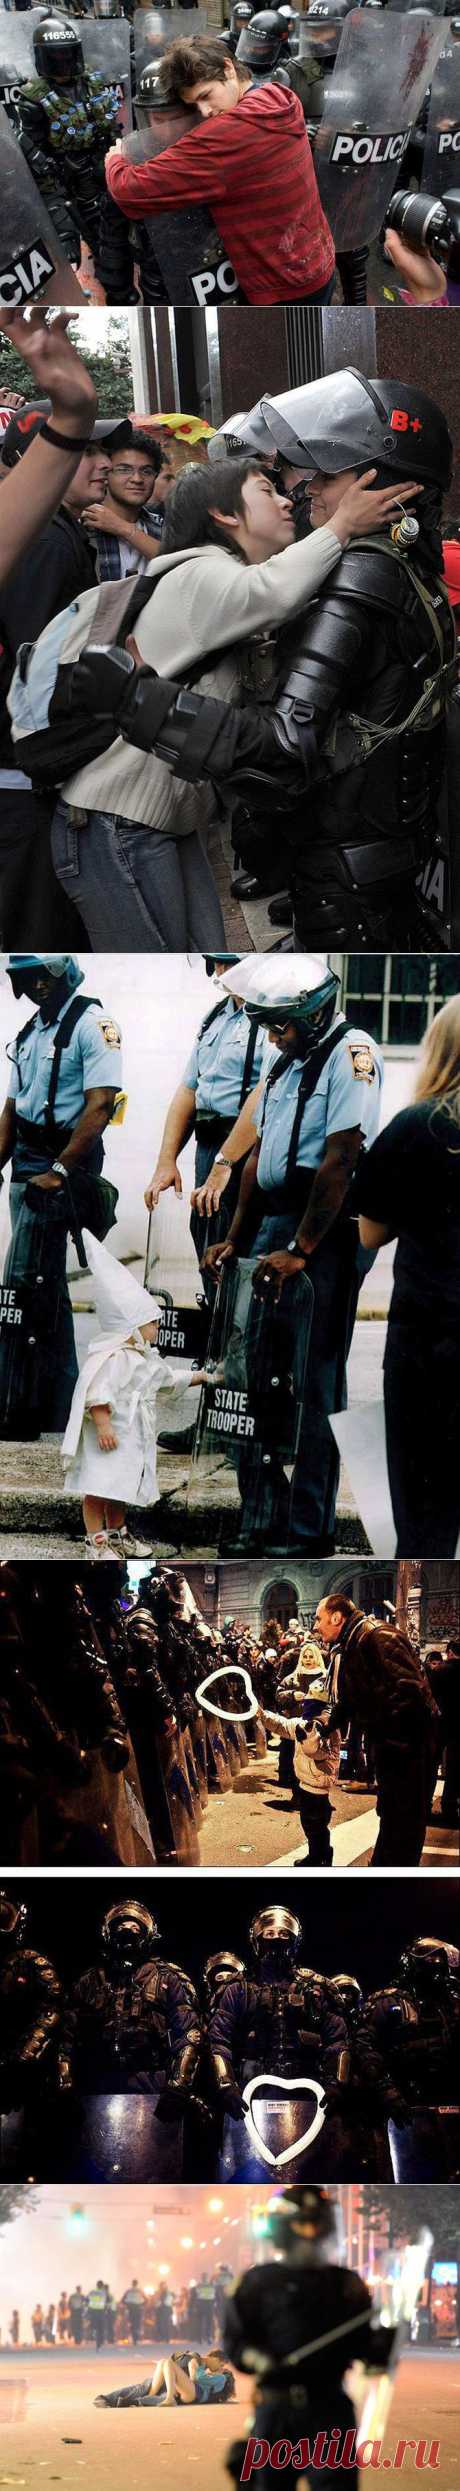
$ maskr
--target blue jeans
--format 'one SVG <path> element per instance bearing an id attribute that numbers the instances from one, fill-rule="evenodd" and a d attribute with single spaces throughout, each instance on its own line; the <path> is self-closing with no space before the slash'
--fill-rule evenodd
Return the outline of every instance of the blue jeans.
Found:
<path id="1" fill-rule="evenodd" d="M 211 871 L 196 833 L 177 840 L 109 812 L 89 811 L 82 821 L 62 797 L 54 816 L 51 835 L 54 870 L 68 897 L 78 906 L 92 949 L 150 953 L 191 949 L 211 952 L 214 946 L 225 948 L 226 937 L 221 908 Z"/>

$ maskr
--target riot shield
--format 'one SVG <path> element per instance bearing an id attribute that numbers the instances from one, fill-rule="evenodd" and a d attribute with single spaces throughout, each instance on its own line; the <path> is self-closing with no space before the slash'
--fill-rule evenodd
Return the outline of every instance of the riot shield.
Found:
<path id="1" fill-rule="evenodd" d="M 372 243 L 381 230 L 412 126 L 416 123 L 443 45 L 445 29 L 442 22 L 423 9 L 403 16 L 356 8 L 346 18 L 335 68 L 328 85 L 323 115 L 315 141 L 314 161 L 320 195 L 338 254 Z"/>
<path id="2" fill-rule="evenodd" d="M 136 9 L 133 20 L 135 73 L 136 89 L 143 71 L 158 62 L 174 40 L 179 37 L 184 41 L 207 32 L 207 10 L 200 7 L 194 9 L 185 7 L 178 9 Z"/>
<path id="3" fill-rule="evenodd" d="M 43 1432 L 58 1433 L 65 1428 L 70 1409 L 76 1370 L 71 1309 L 65 1274 L 66 1222 L 60 1195 L 36 1192 L 36 1210 L 24 1199 L 6 1259 L 0 1294 L 0 1436 L 18 1441 L 37 1439 Z"/>
<path id="4" fill-rule="evenodd" d="M 207 1360 L 208 1384 L 202 1389 L 188 1489 L 189 1516 L 208 1512 L 207 1532 L 224 1552 L 247 1553 L 277 1545 L 289 1550 L 293 1536 L 293 1489 L 302 1415 L 306 1400 L 309 1339 L 313 1306 L 313 1289 L 303 1273 L 286 1282 L 277 1303 L 270 1282 L 261 1294 L 257 1284 L 257 1264 L 250 1260 L 227 1264 L 222 1271 L 210 1333 Z"/>
<path id="5" fill-rule="evenodd" d="M 126 2183 L 177 2180 L 183 2177 L 184 2139 L 183 2120 L 164 2124 L 155 2114 L 161 2095 L 156 2091 L 146 2095 L 120 2091 L 116 2094 L 65 2095 L 53 2103 L 53 2132 L 42 2146 L 43 2162 L 54 2178 L 83 2179 L 89 2182 Z"/>
<path id="6" fill-rule="evenodd" d="M 204 1812 L 208 1804 L 209 1797 L 207 1767 L 205 1723 L 203 1713 L 197 1708 L 195 1719 L 191 1726 L 191 1735 L 202 1810 Z"/>
<path id="7" fill-rule="evenodd" d="M 234 271 L 211 215 L 206 206 L 180 209 L 178 214 L 164 213 L 142 214 L 141 221 L 150 240 L 171 305 L 194 304 L 207 309 L 229 300 L 245 302 Z M 137 129 L 126 141 L 125 154 L 130 161 L 139 164 L 154 160 L 168 147 L 172 146 L 195 125 L 194 117 L 181 106 L 165 106 L 156 111 L 149 107 L 149 129 Z"/>
<path id="8" fill-rule="evenodd" d="M 444 42 L 437 63 L 432 83 L 429 116 L 423 163 L 422 189 L 442 199 L 447 191 L 460 187 L 460 18 L 453 18 L 451 24 L 443 28 Z"/>
<path id="9" fill-rule="evenodd" d="M 74 269 L 65 258 L 51 218 L 33 178 L 6 111 L 0 107 L 0 142 L 2 166 L 2 234 L 0 246 L 0 310 L 4 312 L 26 307 L 38 301 L 82 308 L 83 295 Z M 12 19 L 14 28 L 22 24 L 22 18 Z"/>
<path id="10" fill-rule="evenodd" d="M 130 35 L 130 26 L 125 18 L 102 20 L 86 17 L 79 24 L 78 31 L 82 46 L 85 68 L 102 75 L 108 85 L 117 87 L 120 98 L 120 119 L 124 131 L 129 132 L 132 126 Z"/>
<path id="11" fill-rule="evenodd" d="M 178 1728 L 171 1729 L 165 1728 L 157 1731 L 157 1748 L 163 1776 L 168 1809 L 172 1827 L 173 1839 L 172 1859 L 181 1865 L 199 1865 L 200 1857 L 194 1799 L 187 1767 L 187 1759 L 182 1734 Z"/>

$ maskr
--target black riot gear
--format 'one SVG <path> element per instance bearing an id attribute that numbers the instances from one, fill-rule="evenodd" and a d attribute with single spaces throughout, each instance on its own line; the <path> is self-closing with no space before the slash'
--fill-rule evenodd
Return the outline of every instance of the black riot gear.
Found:
<path id="1" fill-rule="evenodd" d="M 434 484 L 442 494 L 451 483 L 453 451 L 446 419 L 433 400 L 410 383 L 385 377 L 369 380 L 352 368 L 331 374 L 325 379 L 282 394 L 275 401 L 264 395 L 260 407 L 277 448 L 292 464 L 330 475 L 356 468 L 365 471 L 370 464 L 389 471 L 390 476 L 402 465 L 405 479 Z"/>
<path id="2" fill-rule="evenodd" d="M 262 1978 L 275 1979 L 278 1974 L 285 1975 L 293 1969 L 298 1959 L 302 1940 L 302 1927 L 299 1918 L 283 1906 L 271 1906 L 259 1912 L 252 1921 L 249 1934 L 251 1949 L 255 1965 Z"/>
<path id="3" fill-rule="evenodd" d="M 346 1972 L 333 1976 L 331 1986 L 335 1995 L 339 2001 L 349 2024 L 352 2029 L 359 2023 L 363 2005 L 363 1992 L 359 1983 L 355 1977 Z"/>
<path id="4" fill-rule="evenodd" d="M 228 1950 L 222 1950 L 207 1959 L 202 1978 L 202 1989 L 205 2006 L 208 2012 L 213 2009 L 217 1999 L 227 1982 L 238 1976 L 244 1976 L 245 1968 L 243 1960 Z"/>
<path id="5" fill-rule="evenodd" d="M 289 30 L 285 31 L 275 10 L 266 9 L 255 13 L 252 17 L 249 25 L 243 29 L 239 37 L 235 58 L 252 71 L 256 78 L 259 71 L 267 75 L 279 64 L 288 48 Z"/>
<path id="6" fill-rule="evenodd" d="M 84 69 L 82 46 L 73 20 L 55 15 L 43 18 L 35 32 L 33 41 L 34 55 L 38 75 L 51 84 L 69 85 Z"/>
<path id="7" fill-rule="evenodd" d="M 0 1958 L 5 1961 L 9 1953 L 24 1947 L 28 1918 L 26 1904 L 20 1903 L 7 1889 L 1 1889 L 0 1894 Z"/>
<path id="8" fill-rule="evenodd" d="M 420 1937 L 403 1951 L 398 1969 L 401 1980 L 419 2002 L 433 1998 L 447 1996 L 451 1988 L 451 1977 L 449 1961 L 449 1951 L 441 1942 L 429 1937 Z"/>
<path id="9" fill-rule="evenodd" d="M 37 2131 L 42 2125 L 50 2091 L 56 2092 L 67 2084 L 68 2070 L 62 2047 L 62 1988 L 53 1964 L 27 1941 L 28 1909 L 11 1893 L 3 1891 L 0 1896 L 0 2172 L 18 2169 L 17 2141 L 10 2137 L 9 2112 L 23 2114 L 22 2176 L 29 2175 L 36 2167 Z M 10 2142 L 13 2150 L 12 2167 L 9 2158 Z"/>
<path id="10" fill-rule="evenodd" d="M 103 1923 L 101 1935 L 103 1951 L 107 1962 L 113 1969 L 130 1966 L 134 1967 L 147 1960 L 160 1941 L 160 1935 L 157 1923 L 147 1907 L 135 1900 L 123 1904 L 115 1904 L 109 1908 Z"/>
<path id="11" fill-rule="evenodd" d="M 281 2188 L 269 2201 L 267 2210 L 269 2238 L 275 2249 L 287 2258 L 293 2254 L 307 2264 L 319 2264 L 330 2259 L 340 2242 L 340 2222 L 336 2203 L 325 2188 L 307 2183 Z"/>

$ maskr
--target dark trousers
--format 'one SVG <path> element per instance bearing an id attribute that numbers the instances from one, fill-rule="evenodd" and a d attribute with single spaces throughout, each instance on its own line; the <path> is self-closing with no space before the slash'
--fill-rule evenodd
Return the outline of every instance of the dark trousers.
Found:
<path id="1" fill-rule="evenodd" d="M 2 789 L 0 793 L 2 818 L 0 841 L 0 934 L 4 949 L 26 948 L 74 949 L 87 942 L 81 919 L 57 881 L 52 865 L 50 835 L 53 803 L 29 791 Z"/>
<path id="2" fill-rule="evenodd" d="M 302 1385 L 302 1414 L 291 1501 L 285 1480 L 285 1499 L 278 1465 L 277 1502 L 273 1511 L 272 1534 L 286 1533 L 286 1544 L 316 1554 L 333 1539 L 339 1470 L 339 1457 L 328 1416 L 346 1405 L 346 1362 L 353 1329 L 359 1286 L 356 1227 L 350 1220 L 336 1227 L 308 1260 L 308 1275 L 315 1295 L 309 1343 L 306 1388 Z M 293 1213 L 267 1215 L 262 1221 L 253 1249 L 256 1259 L 288 1244 L 293 1235 Z M 239 1474 L 250 1501 L 249 1468 L 255 1473 L 255 1456 Z M 301 1345 L 299 1341 L 299 1369 L 301 1362 Z"/>
<path id="3" fill-rule="evenodd" d="M 296 1799 L 303 1833 L 308 1843 L 309 1859 L 312 1864 L 323 1866 L 331 1866 L 333 1861 L 333 1851 L 329 1832 L 332 1810 L 327 1794 L 318 1794 L 309 1792 L 296 1784 Z"/>
<path id="4" fill-rule="evenodd" d="M 418 1754 L 412 1755 L 408 1749 L 397 1763 L 387 1754 L 377 1758 L 377 1806 L 380 1819 L 380 1828 L 371 1865 L 393 1865 L 399 1867 L 418 1864 L 421 1857 L 436 1775 L 437 1756 L 435 1745 L 427 1733 L 426 1741 Z"/>
<path id="5" fill-rule="evenodd" d="M 29 1433 L 39 1436 L 42 1431 L 59 1432 L 66 1426 L 78 1371 L 71 1304 L 66 1277 L 68 1213 L 64 1189 L 49 1194 L 37 1193 L 37 1212 L 30 1208 L 25 1197 L 29 1177 L 50 1167 L 49 1155 L 32 1154 L 17 1146 L 10 1190 L 11 1239 L 4 1265 L 3 1280 L 6 1286 L 29 1284 L 32 1294 L 32 1327 L 37 1322 L 36 1345 L 8 1351 L 6 1333 L 0 1357 L 0 1396 L 4 1424 L 10 1419 L 9 1432 L 13 1432 L 15 1400 L 20 1413 L 29 1371 Z M 22 1421 L 17 1432 L 23 1434 Z"/>
<path id="6" fill-rule="evenodd" d="M 329 2441 L 334 2428 L 340 2429 L 342 2436 L 355 2428 L 355 2416 L 351 2402 L 342 2389 L 337 2391 L 333 2399 L 330 2392 L 314 2411 L 307 2393 L 300 2386 L 290 2390 L 266 2393 L 257 2398 L 252 2435 L 268 2441 L 272 2449 L 278 2443 L 286 2440 L 291 2443 L 294 2451 L 301 2441 L 308 2440 L 311 2453 L 320 2434 L 326 2432 Z M 302 2470 L 302 2475 L 314 2491 L 336 2491 L 337 2472 L 330 2470 L 327 2465 L 315 2467 L 307 2464 Z M 272 2491 L 276 2473 L 269 2464 L 252 2477 L 262 2491 Z M 299 2482 L 299 2464 L 282 2468 L 282 2479 L 288 2491 L 294 2491 Z M 358 2470 L 353 2466 L 347 2469 L 344 2478 L 351 2491 L 357 2491 Z"/>
<path id="7" fill-rule="evenodd" d="M 412 1322 L 390 1312 L 384 1367 L 385 1413 L 390 1490 L 397 1535 L 397 1556 L 424 1559 L 455 1556 L 460 1525 L 460 1326 L 449 1310 L 443 1314 L 441 1295 L 434 1325 L 430 1309 L 415 1309 Z"/>

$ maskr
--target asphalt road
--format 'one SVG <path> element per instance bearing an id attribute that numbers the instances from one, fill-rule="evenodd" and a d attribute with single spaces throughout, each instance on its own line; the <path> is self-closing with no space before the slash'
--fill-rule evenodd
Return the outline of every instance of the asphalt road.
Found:
<path id="1" fill-rule="evenodd" d="M 81 2355 L 64 2349 L 39 2355 L 0 2355 L 0 2487 L 11 2484 L 11 2491 L 44 2491 L 58 2482 L 64 2491 L 144 2491 L 155 2481 L 156 2491 L 177 2491 L 185 2476 L 198 2491 L 229 2491 L 224 2452 L 232 2436 L 245 2436 L 248 2399 L 246 2383 L 237 2379 L 237 2403 L 222 2408 L 126 2409 L 95 2409 L 94 2395 L 117 2384 L 148 2375 L 152 2367 L 152 2346 L 146 2346 L 134 2356 L 125 2350 L 97 2355 L 85 2350 Z M 441 2440 L 440 2465 L 424 2477 L 441 2491 L 459 2491 L 460 2366 L 458 2356 L 449 2348 L 430 2353 L 410 2350 L 400 2363 L 385 2445 L 387 2472 L 399 2438 Z M 409 2491 L 417 2491 L 421 2473 L 410 2450 L 397 2477 Z M 363 2490 L 368 2475 L 363 2469 L 361 2479 Z"/>

